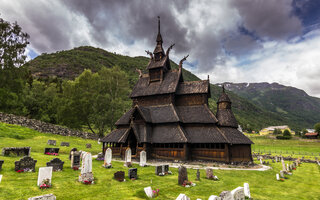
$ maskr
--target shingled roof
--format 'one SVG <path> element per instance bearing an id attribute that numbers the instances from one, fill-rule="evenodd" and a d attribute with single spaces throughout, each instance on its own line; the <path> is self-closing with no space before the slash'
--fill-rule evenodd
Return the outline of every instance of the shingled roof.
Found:
<path id="1" fill-rule="evenodd" d="M 121 138 L 122 136 L 123 138 L 123 135 L 127 134 L 127 133 L 129 129 L 127 128 L 119 128 L 121 129 L 116 129 L 111 132 L 111 133 L 107 135 L 103 138 L 102 137 L 101 142 L 115 142 L 119 143 Z"/>
<path id="2" fill-rule="evenodd" d="M 218 109 L 216 116 L 217 116 L 218 122 L 219 125 L 225 127 L 231 127 L 238 128 L 238 124 L 236 119 L 231 109 Z"/>
<path id="3" fill-rule="evenodd" d="M 221 132 L 217 127 L 218 126 L 211 125 L 213 126 L 188 126 L 184 127 L 184 129 L 187 135 L 186 135 L 189 143 L 228 143 L 227 139 L 224 136 Z"/>
<path id="4" fill-rule="evenodd" d="M 177 106 L 176 108 L 180 121 L 184 123 L 212 123 L 214 124 L 218 122 L 217 118 L 215 116 L 211 111 L 205 103 L 204 105 L 186 106 Z"/>
<path id="5" fill-rule="evenodd" d="M 150 60 L 149 65 L 148 63 L 147 69 L 153 69 L 162 67 L 166 66 L 166 62 L 168 61 L 168 57 L 166 56 L 165 56 L 159 61 L 155 61 L 154 59 Z"/>
<path id="6" fill-rule="evenodd" d="M 131 94 L 130 95 L 131 98 L 143 96 L 166 94 L 175 93 L 178 84 L 179 78 L 179 71 L 175 70 L 170 70 L 164 74 L 164 78 L 163 81 L 153 82 L 149 83 L 149 75 L 147 75 L 147 74 L 140 78 L 134 87 Z"/>
<path id="7" fill-rule="evenodd" d="M 246 136 L 241 132 L 238 130 L 234 128 L 226 127 L 221 127 L 219 128 L 223 133 L 224 135 L 231 144 L 253 144 L 253 142 Z"/>
<path id="8" fill-rule="evenodd" d="M 177 89 L 176 94 L 179 95 L 192 94 L 196 94 L 209 93 L 209 81 L 207 80 L 203 80 L 199 81 L 195 81 L 185 82 L 180 82 Z"/>
<path id="9" fill-rule="evenodd" d="M 153 128 L 152 143 L 184 143 L 188 142 L 188 140 L 182 128 L 177 124 L 173 124 L 169 125 L 158 125 L 154 127 Z"/>

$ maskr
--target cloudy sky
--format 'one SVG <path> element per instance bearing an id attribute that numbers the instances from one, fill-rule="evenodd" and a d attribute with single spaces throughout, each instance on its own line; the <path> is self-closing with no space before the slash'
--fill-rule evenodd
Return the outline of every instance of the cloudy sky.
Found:
<path id="1" fill-rule="evenodd" d="M 114 52 L 131 56 L 146 56 L 145 50 L 153 51 L 157 32 L 157 16 L 161 16 L 161 29 L 165 50 L 170 44 L 176 43 L 169 57 L 177 62 L 185 55 L 190 54 L 184 67 L 196 74 L 201 78 L 206 79 L 208 73 L 212 83 L 231 82 L 277 82 L 282 84 L 301 88 L 311 95 L 320 97 L 320 0 L 226 0 L 172 1 L 166 0 L 160 1 L 138 0 L 133 1 L 111 0 L 59 0 L 52 1 L 40 0 L 0 0 L 0 17 L 11 22 L 17 21 L 30 36 L 30 44 L 28 48 L 28 55 L 32 58 L 40 54 L 70 49 L 83 45 L 90 45 Z"/>

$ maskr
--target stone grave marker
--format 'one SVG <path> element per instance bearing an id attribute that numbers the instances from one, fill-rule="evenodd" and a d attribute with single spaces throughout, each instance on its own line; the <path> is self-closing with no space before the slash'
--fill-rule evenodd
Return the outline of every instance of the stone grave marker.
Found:
<path id="1" fill-rule="evenodd" d="M 280 178 L 279 174 L 276 174 L 276 178 L 278 182 L 280 179 Z"/>
<path id="2" fill-rule="evenodd" d="M 0 182 L 1 184 L 2 176 L 4 175 L 0 175 Z"/>
<path id="3" fill-rule="evenodd" d="M 224 191 L 220 193 L 219 197 L 223 200 L 233 200 L 233 197 L 230 191 Z"/>
<path id="4" fill-rule="evenodd" d="M 201 170 L 197 169 L 196 176 L 197 178 L 195 179 L 199 181 L 200 179 L 200 171 Z"/>
<path id="5" fill-rule="evenodd" d="M 92 148 L 92 146 L 89 142 L 87 145 L 86 143 L 86 148 Z"/>
<path id="6" fill-rule="evenodd" d="M 211 195 L 208 200 L 221 200 L 221 198 L 215 195 Z"/>
<path id="7" fill-rule="evenodd" d="M 206 178 L 212 180 L 214 179 L 213 169 L 209 168 L 206 168 Z"/>
<path id="8" fill-rule="evenodd" d="M 52 145 L 56 146 L 56 140 L 48 140 L 47 143 L 48 145 Z"/>
<path id="9" fill-rule="evenodd" d="M 139 164 L 141 167 L 145 167 L 146 166 L 147 156 L 146 152 L 145 151 L 141 151 L 140 154 L 140 164 Z"/>
<path id="10" fill-rule="evenodd" d="M 114 173 L 114 178 L 120 182 L 123 182 L 124 181 L 125 173 L 124 171 L 116 171 L 118 172 Z"/>
<path id="11" fill-rule="evenodd" d="M 290 171 L 288 162 L 287 165 L 286 171 Z"/>
<path id="12" fill-rule="evenodd" d="M 62 171 L 63 169 L 64 162 L 62 161 L 58 158 L 55 158 L 53 159 L 49 162 L 46 163 L 47 167 L 52 167 L 53 169 L 53 171 Z"/>
<path id="13" fill-rule="evenodd" d="M 64 146 L 69 147 L 70 145 L 70 143 L 68 142 L 61 142 L 60 146 Z"/>
<path id="14" fill-rule="evenodd" d="M 15 161 L 15 171 L 21 170 L 26 171 L 30 171 L 35 172 L 35 167 L 37 160 L 35 160 L 28 156 L 26 156 L 22 158 L 18 161 Z"/>
<path id="15" fill-rule="evenodd" d="M 162 167 L 163 170 L 163 173 L 168 174 L 169 170 L 169 165 L 165 164 L 167 165 L 163 165 L 163 169 Z"/>
<path id="16" fill-rule="evenodd" d="M 131 161 L 132 163 L 131 158 L 132 153 L 130 148 L 127 148 L 125 152 L 125 166 L 130 167 L 131 165 Z"/>
<path id="17" fill-rule="evenodd" d="M 41 167 L 39 168 L 38 179 L 37 186 L 40 186 L 44 180 L 48 179 L 50 184 L 51 184 L 52 174 L 53 167 Z"/>
<path id="18" fill-rule="evenodd" d="M 249 185 L 248 183 L 244 183 L 244 195 L 250 199 L 251 197 Z"/>
<path id="19" fill-rule="evenodd" d="M 71 160 L 71 154 L 73 151 L 77 151 L 77 148 L 72 148 L 70 151 L 69 156 L 69 160 Z"/>
<path id="20" fill-rule="evenodd" d="M 137 179 L 138 177 L 137 172 L 137 168 L 132 168 L 128 169 L 128 175 L 129 179 Z"/>
<path id="21" fill-rule="evenodd" d="M 105 153 L 104 163 L 104 167 L 107 168 L 111 168 L 112 166 L 111 161 L 112 163 L 112 150 L 109 148 L 108 148 Z"/>
<path id="22" fill-rule="evenodd" d="M 278 157 L 276 155 L 275 160 L 277 163 L 278 161 Z"/>
<path id="23" fill-rule="evenodd" d="M 155 167 L 155 174 L 159 176 L 164 175 L 163 173 L 162 175 L 162 167 L 163 166 L 159 165 Z"/>
<path id="24" fill-rule="evenodd" d="M 282 169 L 280 172 L 280 176 L 281 178 L 285 178 L 284 173 L 284 171 Z"/>
<path id="25" fill-rule="evenodd" d="M 179 194 L 179 196 L 175 199 L 178 200 L 190 200 L 190 199 L 187 195 L 183 194 Z"/>
<path id="26" fill-rule="evenodd" d="M 283 159 L 284 158 L 281 159 L 282 165 L 282 170 L 285 171 L 286 171 L 285 163 Z"/>
<path id="27" fill-rule="evenodd" d="M 28 200 L 56 200 L 56 196 L 52 194 L 46 194 L 44 195 L 33 197 L 28 198 Z"/>
<path id="28" fill-rule="evenodd" d="M 262 166 L 263 162 L 262 159 L 260 157 L 260 163 Z"/>
<path id="29" fill-rule="evenodd" d="M 52 154 L 58 154 L 59 152 L 59 148 L 45 148 L 44 153 L 45 154 L 51 155 Z"/>
<path id="30" fill-rule="evenodd" d="M 87 181 L 92 182 L 94 179 L 92 171 L 92 157 L 91 153 L 87 152 L 86 152 L 82 154 L 82 158 L 81 175 L 79 177 L 79 181 L 82 182 Z"/>
<path id="31" fill-rule="evenodd" d="M 0 170 L 2 170 L 2 166 L 4 162 L 4 160 L 0 160 Z"/>
<path id="32" fill-rule="evenodd" d="M 31 151 L 31 147 L 6 147 L 2 149 L 2 155 L 5 156 L 29 156 Z"/>
<path id="33" fill-rule="evenodd" d="M 71 168 L 80 168 L 80 157 L 81 153 L 77 151 L 71 151 Z"/>
<path id="34" fill-rule="evenodd" d="M 151 186 L 144 188 L 145 194 L 148 196 L 146 197 L 152 198 L 153 196 L 153 191 L 151 187 Z"/>
<path id="35" fill-rule="evenodd" d="M 272 163 L 275 163 L 275 161 L 276 160 L 272 159 Z"/>
<path id="36" fill-rule="evenodd" d="M 180 166 L 179 169 L 178 180 L 178 184 L 180 185 L 184 185 L 182 184 L 186 181 L 188 181 L 188 179 L 187 168 L 183 166 Z"/>
<path id="37" fill-rule="evenodd" d="M 244 192 L 244 188 L 242 187 L 237 187 L 237 188 L 231 191 L 231 194 L 234 200 L 244 200 L 245 198 Z"/>

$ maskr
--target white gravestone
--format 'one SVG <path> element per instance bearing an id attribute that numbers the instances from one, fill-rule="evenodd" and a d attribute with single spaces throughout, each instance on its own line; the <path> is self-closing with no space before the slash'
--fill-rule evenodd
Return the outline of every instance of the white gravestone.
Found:
<path id="1" fill-rule="evenodd" d="M 286 171 L 285 163 L 284 162 L 283 158 L 281 159 L 282 165 L 282 170 L 285 171 Z"/>
<path id="2" fill-rule="evenodd" d="M 45 195 L 33 197 L 28 198 L 28 200 L 56 200 L 56 196 L 52 194 L 47 194 Z"/>
<path id="3" fill-rule="evenodd" d="M 38 177 L 37 186 L 40 186 L 43 180 L 48 179 L 49 179 L 49 183 L 51 184 L 52 175 L 53 167 L 40 167 L 39 170 Z"/>
<path id="4" fill-rule="evenodd" d="M 279 174 L 276 174 L 276 178 L 279 182 L 280 178 Z"/>
<path id="5" fill-rule="evenodd" d="M 131 150 L 129 147 L 127 150 L 126 148 L 125 155 L 125 166 L 131 165 L 131 153 L 132 155 Z"/>
<path id="6" fill-rule="evenodd" d="M 145 194 L 148 196 L 146 197 L 152 198 L 153 196 L 153 191 L 151 187 L 150 186 L 145 188 L 144 187 Z"/>
<path id="7" fill-rule="evenodd" d="M 221 198 L 217 196 L 213 195 L 211 195 L 208 200 L 221 200 Z"/>
<path id="8" fill-rule="evenodd" d="M 275 159 L 277 163 L 278 161 L 278 157 L 276 155 Z"/>
<path id="9" fill-rule="evenodd" d="M 234 200 L 232 195 L 230 191 L 224 191 L 220 193 L 220 198 L 224 200 Z"/>
<path id="10" fill-rule="evenodd" d="M 190 200 L 190 199 L 187 195 L 183 194 L 179 194 L 179 196 L 175 199 L 178 200 Z"/>
<path id="11" fill-rule="evenodd" d="M 249 184 L 248 183 L 244 183 L 244 195 L 249 198 L 251 198 Z"/>
<path id="12" fill-rule="evenodd" d="M 0 182 L 1 184 L 2 176 L 4 175 L 0 175 Z"/>
<path id="13" fill-rule="evenodd" d="M 242 187 L 237 187 L 237 188 L 231 191 L 231 194 L 234 200 L 244 200 L 245 198 L 244 192 L 244 188 Z"/>
<path id="14" fill-rule="evenodd" d="M 92 157 L 91 153 L 87 152 L 86 152 L 82 154 L 82 161 L 81 174 L 83 174 L 87 173 L 92 172 Z"/>
<path id="15" fill-rule="evenodd" d="M 263 162 L 262 159 L 260 157 L 260 163 L 262 166 Z"/>
<path id="16" fill-rule="evenodd" d="M 109 168 L 113 165 L 111 163 L 112 159 L 112 150 L 109 148 L 108 148 L 105 153 L 104 163 L 104 167 Z"/>
<path id="17" fill-rule="evenodd" d="M 290 170 L 288 162 L 287 165 L 287 170 L 285 170 L 289 172 Z"/>
<path id="18" fill-rule="evenodd" d="M 140 166 L 142 167 L 146 166 L 147 156 L 145 151 L 141 151 L 140 154 Z"/>

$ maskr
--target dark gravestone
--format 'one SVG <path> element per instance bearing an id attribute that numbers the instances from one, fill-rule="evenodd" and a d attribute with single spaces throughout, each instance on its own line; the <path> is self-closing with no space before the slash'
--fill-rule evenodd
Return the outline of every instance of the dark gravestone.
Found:
<path id="1" fill-rule="evenodd" d="M 71 153 L 78 150 L 76 149 L 78 148 L 72 148 L 69 154 L 69 160 L 71 160 Z"/>
<path id="2" fill-rule="evenodd" d="M 62 171 L 63 169 L 64 162 L 62 161 L 58 158 L 55 158 L 53 159 L 49 162 L 46 163 L 47 167 L 53 166 L 51 167 L 53 167 L 53 171 Z"/>
<path id="3" fill-rule="evenodd" d="M 31 147 L 6 147 L 2 149 L 2 155 L 5 156 L 28 156 L 30 155 Z"/>
<path id="4" fill-rule="evenodd" d="M 37 160 L 35 160 L 28 156 L 26 156 L 22 158 L 21 157 L 20 161 L 16 161 L 15 164 L 15 171 L 21 170 L 25 170 L 28 169 L 28 171 L 36 172 L 35 171 L 35 167 Z"/>
<path id="5" fill-rule="evenodd" d="M 180 185 L 184 185 L 182 184 L 186 181 L 188 181 L 187 168 L 183 166 L 180 166 L 179 168 L 178 183 Z"/>
<path id="6" fill-rule="evenodd" d="M 199 181 L 200 179 L 200 171 L 201 170 L 197 169 L 196 176 L 197 178 L 195 179 Z"/>
<path id="7" fill-rule="evenodd" d="M 69 147 L 70 146 L 69 142 L 61 142 L 60 146 L 65 146 Z"/>
<path id="8" fill-rule="evenodd" d="M 0 171 L 2 168 L 2 166 L 4 162 L 4 160 L 0 160 Z"/>
<path id="9" fill-rule="evenodd" d="M 209 168 L 207 168 L 206 171 L 206 178 L 212 180 L 214 179 L 213 169 Z"/>
<path id="10" fill-rule="evenodd" d="M 54 153 L 58 154 L 59 152 L 59 148 L 45 148 L 44 154 L 50 154 Z"/>
<path id="11" fill-rule="evenodd" d="M 48 145 L 52 145 L 56 146 L 56 140 L 48 140 L 47 143 Z"/>
<path id="12" fill-rule="evenodd" d="M 86 148 L 92 148 L 92 146 L 89 142 L 87 145 L 86 143 Z"/>
<path id="13" fill-rule="evenodd" d="M 156 166 L 155 169 L 155 174 L 159 176 L 160 175 L 162 175 L 162 166 Z"/>
<path id="14" fill-rule="evenodd" d="M 123 182 L 124 181 L 125 173 L 124 171 L 116 171 L 118 172 L 114 173 L 114 178 L 120 182 Z"/>
<path id="15" fill-rule="evenodd" d="M 137 173 L 137 168 L 130 168 L 128 171 L 128 175 L 129 179 L 137 179 L 138 178 Z"/>
<path id="16" fill-rule="evenodd" d="M 71 156 L 71 168 L 75 168 L 73 167 L 79 168 L 80 166 L 80 157 L 81 153 L 77 151 L 72 151 Z"/>
<path id="17" fill-rule="evenodd" d="M 169 169 L 169 165 L 163 165 L 163 169 L 162 167 L 163 173 L 168 174 Z"/>

